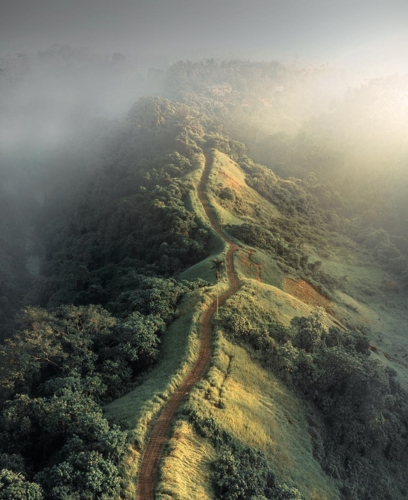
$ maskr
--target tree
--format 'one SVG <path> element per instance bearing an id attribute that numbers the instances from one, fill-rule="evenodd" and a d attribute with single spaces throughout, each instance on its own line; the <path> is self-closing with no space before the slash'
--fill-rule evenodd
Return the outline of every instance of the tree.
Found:
<path id="1" fill-rule="evenodd" d="M 120 479 L 118 469 L 111 460 L 103 458 L 102 454 L 95 451 L 86 451 L 71 454 L 67 461 L 65 461 L 46 469 L 37 474 L 36 478 L 50 494 L 49 498 L 84 500 L 118 498 L 120 487 Z"/>
<path id="2" fill-rule="evenodd" d="M 6 469 L 2 469 L 0 472 L 0 500 L 42 500 L 43 496 L 42 489 L 38 484 L 27 481 L 21 473 L 16 473 Z"/>
<path id="3" fill-rule="evenodd" d="M 0 356 L 3 360 L 0 387 L 9 390 L 16 389 L 26 391 L 54 375 L 63 375 L 75 369 L 84 375 L 93 371 L 97 357 L 93 349 L 95 342 L 103 345 L 117 322 L 108 312 L 98 306 L 77 307 L 71 306 L 63 306 L 53 311 L 47 311 L 41 308 L 29 307 L 24 310 L 20 317 L 20 328 L 12 338 L 7 340 L 0 350 Z"/>
<path id="4" fill-rule="evenodd" d="M 315 353 L 321 346 L 325 338 L 327 332 L 327 328 L 325 325 L 325 318 L 326 314 L 324 309 L 322 307 L 318 307 L 311 313 L 309 317 L 300 317 L 293 318 L 291 324 L 297 330 L 293 341 L 293 345 L 310 353 Z"/>

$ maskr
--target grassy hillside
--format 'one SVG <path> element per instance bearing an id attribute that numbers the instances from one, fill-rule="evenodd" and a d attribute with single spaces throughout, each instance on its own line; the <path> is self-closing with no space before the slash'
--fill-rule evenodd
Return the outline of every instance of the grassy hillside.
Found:
<path id="1" fill-rule="evenodd" d="M 239 293 L 232 297 L 223 308 L 222 319 L 217 321 L 217 339 L 212 370 L 192 395 L 186 409 L 187 417 L 182 414 L 176 423 L 162 465 L 160 482 L 158 488 L 158 498 L 218 498 L 211 467 L 223 453 L 223 448 L 202 436 L 191 421 L 191 413 L 195 412 L 214 420 L 215 424 L 233 437 L 237 442 L 262 452 L 281 481 L 295 485 L 306 498 L 356 498 L 353 487 L 329 476 L 318 457 L 325 438 L 320 414 L 309 410 L 308 404 L 282 374 L 277 378 L 276 368 L 254 346 L 238 336 L 231 337 L 231 318 L 235 316 L 246 324 L 246 328 L 255 331 L 276 323 L 290 329 L 293 317 L 307 317 L 319 306 L 326 311 L 325 326 L 343 329 L 363 328 L 372 353 L 370 357 L 395 370 L 398 374 L 400 383 L 406 388 L 406 367 L 402 362 L 407 346 L 402 337 L 405 300 L 391 284 L 393 277 L 363 257 L 365 251 L 343 236 L 341 247 L 329 244 L 334 235 L 328 235 L 329 242 L 322 251 L 320 244 L 321 236 L 314 243 L 312 239 L 301 249 L 312 263 L 319 259 L 321 277 L 317 274 L 310 276 L 301 273 L 288 262 L 288 266 L 277 265 L 275 253 L 243 245 L 234 263 L 244 283 Z M 265 220 L 284 216 L 276 205 L 267 201 L 245 182 L 245 172 L 225 154 L 213 151 L 213 168 L 209 186 L 209 196 L 214 210 L 220 221 L 226 224 L 260 223 Z M 319 278 L 325 283 L 330 279 L 342 286 L 332 288 L 330 294 L 319 291 Z M 384 346 L 393 347 L 394 356 L 383 352 Z M 229 324 L 228 332 L 222 331 L 223 320 Z M 224 196 L 227 188 L 232 189 L 233 195 Z M 395 490 L 398 497 L 403 498 L 401 491 Z"/>
<path id="2" fill-rule="evenodd" d="M 209 418 L 213 418 L 220 427 L 230 434 L 239 442 L 262 452 L 272 466 L 280 480 L 295 485 L 306 498 L 321 499 L 335 499 L 340 497 L 336 487 L 324 473 L 314 458 L 312 445 L 313 433 L 299 399 L 278 379 L 262 367 L 242 348 L 232 343 L 219 331 L 217 335 L 218 339 L 214 354 L 214 364 L 207 378 L 191 396 L 189 405 Z M 162 467 L 161 481 L 158 487 L 158 498 L 164 499 L 171 498 L 182 499 L 192 497 L 206 499 L 214 499 L 218 497 L 213 490 L 210 478 L 210 464 L 220 456 L 221 450 L 216 448 L 199 436 L 189 422 L 182 418 L 176 424 Z"/>
<path id="3" fill-rule="evenodd" d="M 324 70 L 305 72 L 279 64 L 179 63 L 164 76 L 175 100 L 153 97 L 139 99 L 123 121 L 98 123 L 91 144 L 78 144 L 78 150 L 93 149 L 89 156 L 63 150 L 51 161 L 62 165 L 60 172 L 44 166 L 39 183 L 44 195 L 27 228 L 20 226 L 13 233 L 11 221 L 21 219 L 11 212 L 2 222 L 7 231 L 0 245 L 0 319 L 14 335 L 0 347 L 0 488 L 26 499 L 135 498 L 142 455 L 154 422 L 198 357 L 200 319 L 210 303 L 230 286 L 224 269 L 218 288 L 213 259 L 226 259 L 228 245 L 212 227 L 196 192 L 206 164 L 211 168 L 205 191 L 211 210 L 227 238 L 238 245 L 233 264 L 242 285 L 213 319 L 214 345 L 210 369 L 178 412 L 160 466 L 156 498 L 217 500 L 322 499 L 378 500 L 407 498 L 408 400 L 408 345 L 406 337 L 408 274 L 408 242 L 405 221 L 404 151 L 394 152 L 405 141 L 402 132 L 395 138 L 391 178 L 379 171 L 388 154 L 377 157 L 368 144 L 380 135 L 377 121 L 366 135 L 354 127 L 356 141 L 365 143 L 360 154 L 351 134 L 336 136 L 335 123 L 344 128 L 349 120 L 373 115 L 353 105 L 362 97 L 382 99 L 384 88 L 400 88 L 400 79 L 374 82 L 336 104 L 333 112 L 304 123 L 315 108 L 314 79 L 324 77 Z M 30 255 L 42 259 L 39 277 L 15 271 L 29 260 Z M 10 300 L 16 295 L 29 305 L 11 320 Z M 22 298 L 19 290 L 27 281 L 31 292 Z M 371 161 L 376 174 L 365 180 Z M 384 140 L 394 132 L 389 126 Z"/>

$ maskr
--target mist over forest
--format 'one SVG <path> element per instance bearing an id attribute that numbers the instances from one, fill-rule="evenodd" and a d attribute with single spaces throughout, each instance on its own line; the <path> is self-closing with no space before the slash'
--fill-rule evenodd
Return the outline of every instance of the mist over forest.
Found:
<path id="1" fill-rule="evenodd" d="M 396 236 L 407 237 L 405 211 L 407 142 L 406 138 L 408 91 L 406 76 L 393 75 L 365 80 L 359 73 L 325 64 L 319 66 L 307 64 L 208 59 L 175 63 L 167 69 L 130 64 L 122 53 L 104 54 L 54 43 L 50 48 L 31 53 L 20 53 L 3 57 L 0 64 L 1 114 L 0 118 L 2 215 L 3 221 L 3 283 L 12 288 L 20 281 L 25 290 L 28 278 L 23 260 L 37 261 L 29 256 L 33 243 L 27 240 L 27 232 L 44 203 L 71 189 L 74 182 L 85 184 L 96 170 L 107 163 L 106 155 L 109 147 L 129 122 L 130 111 L 139 98 L 151 95 L 195 105 L 195 95 L 205 95 L 205 107 L 214 98 L 211 111 L 227 134 L 245 143 L 253 158 L 285 178 L 313 179 L 320 184 L 331 183 L 337 197 L 344 198 L 348 216 L 367 217 L 370 224 L 392 231 Z M 18 279 L 13 274 L 16 245 L 19 249 Z"/>
<path id="2" fill-rule="evenodd" d="M 189 47 L 178 38 L 125 52 L 125 33 L 116 52 L 100 41 L 99 51 L 61 42 L 0 55 L 0 499 L 136 499 L 144 457 L 155 422 L 199 358 L 204 312 L 212 306 L 218 313 L 208 320 L 212 337 L 210 361 L 199 382 L 189 389 L 177 413 L 155 477 L 155 498 L 251 500 L 272 499 L 407 499 L 408 406 L 407 402 L 408 210 L 408 72 L 370 70 L 329 58 L 244 57 L 244 49 Z M 164 34 L 168 28 L 164 10 L 157 22 Z M 228 14 L 221 6 L 214 27 Z M 257 51 L 244 36 L 249 54 Z M 231 274 L 239 284 L 232 293 Z M 122 20 L 124 33 L 132 27 Z M 195 23 L 198 41 L 203 35 Z"/>

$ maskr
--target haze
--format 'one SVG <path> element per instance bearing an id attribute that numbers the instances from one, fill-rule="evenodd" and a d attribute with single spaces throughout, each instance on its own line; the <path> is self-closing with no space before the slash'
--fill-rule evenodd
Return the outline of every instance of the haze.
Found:
<path id="1" fill-rule="evenodd" d="M 74 0 L 67 2 L 52 0 L 16 0 L 1 3 L 0 30 L 0 146 L 2 151 L 1 166 L 15 167 L 48 148 L 68 143 L 73 132 L 77 133 L 91 120 L 97 117 L 116 119 L 125 116 L 130 107 L 141 95 L 166 93 L 168 89 L 161 87 L 161 74 L 173 63 L 181 59 L 199 60 L 206 57 L 222 59 L 278 60 L 290 65 L 329 64 L 332 69 L 317 81 L 309 93 L 316 95 L 309 113 L 323 112 L 332 99 L 340 98 L 348 87 L 357 86 L 370 78 L 408 71 L 407 53 L 408 37 L 405 33 L 408 5 L 405 1 L 363 2 L 311 0 L 307 1 L 227 0 L 202 2 L 185 0 L 142 0 L 138 1 Z"/>
<path id="2" fill-rule="evenodd" d="M 408 45 L 406 26 L 408 16 L 408 4 L 404 0 L 378 1 L 349 1 L 332 2 L 325 0 L 271 0 L 209 0 L 205 2 L 186 0 L 121 0 L 114 2 L 107 0 L 73 0 L 66 2 L 59 0 L 16 0 L 2 2 L 0 22 L 0 47 L 3 52 L 43 49 L 55 43 L 87 47 L 100 52 L 122 52 L 146 63 L 163 64 L 182 58 L 214 54 L 250 57 L 299 59 L 315 62 L 335 62 L 381 68 L 388 71 L 404 71 L 408 68 L 405 56 Z"/>

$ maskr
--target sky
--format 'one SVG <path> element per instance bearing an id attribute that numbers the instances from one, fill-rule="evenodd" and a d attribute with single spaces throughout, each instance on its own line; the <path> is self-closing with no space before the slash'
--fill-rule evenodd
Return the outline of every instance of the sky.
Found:
<path id="1" fill-rule="evenodd" d="M 236 57 L 361 66 L 373 66 L 382 68 L 387 72 L 408 72 L 408 4 L 407 0 L 336 0 L 85 0 L 0 0 L 0 53 L 8 53 L 47 49 L 55 43 L 88 48 L 94 51 L 108 53 L 121 52 L 128 56 L 160 64 L 184 58 L 217 57 Z"/>

